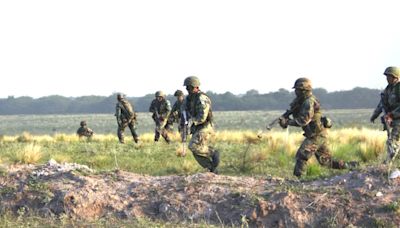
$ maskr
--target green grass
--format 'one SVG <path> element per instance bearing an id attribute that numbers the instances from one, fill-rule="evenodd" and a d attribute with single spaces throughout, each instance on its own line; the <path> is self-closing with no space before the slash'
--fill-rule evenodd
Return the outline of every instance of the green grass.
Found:
<path id="1" fill-rule="evenodd" d="M 0 148 L 0 162 L 8 164 L 20 163 L 35 164 L 42 164 L 53 158 L 59 162 L 72 162 L 86 165 L 100 172 L 118 169 L 137 173 L 157 176 L 175 174 L 180 175 L 197 173 L 203 171 L 191 154 L 189 150 L 186 157 L 177 157 L 176 153 L 182 146 L 178 139 L 168 145 L 162 141 L 155 143 L 151 141 L 152 135 L 147 134 L 139 145 L 133 143 L 131 139 L 127 140 L 127 144 L 119 144 L 116 137 L 112 138 L 99 136 L 90 142 L 78 140 L 76 136 L 70 135 L 58 136 L 42 139 L 41 136 L 33 137 L 27 142 L 19 140 L 19 136 L 12 139 L 2 140 Z M 292 175 L 295 162 L 295 154 L 303 139 L 300 133 L 293 133 L 289 134 L 277 132 L 270 132 L 261 140 L 254 140 L 255 132 L 227 132 L 218 136 L 214 146 L 221 151 L 221 161 L 219 172 L 225 175 L 246 175 L 250 176 L 257 175 L 263 176 L 269 175 L 292 179 L 296 177 Z M 336 134 L 346 138 L 350 138 L 354 140 L 330 139 L 330 145 L 332 153 L 334 159 L 362 161 L 364 165 L 380 163 L 384 155 L 384 150 L 379 149 L 375 150 L 373 146 L 369 146 L 370 141 L 360 142 L 361 138 L 356 135 L 376 134 L 374 130 L 369 132 L 362 130 L 343 131 L 348 135 L 342 134 L 340 129 Z M 325 177 L 344 172 L 321 167 L 313 156 L 308 163 L 304 178 L 311 179 Z M 339 143 L 334 140 L 341 140 L 347 143 Z M 360 143 L 366 144 L 360 147 Z"/>

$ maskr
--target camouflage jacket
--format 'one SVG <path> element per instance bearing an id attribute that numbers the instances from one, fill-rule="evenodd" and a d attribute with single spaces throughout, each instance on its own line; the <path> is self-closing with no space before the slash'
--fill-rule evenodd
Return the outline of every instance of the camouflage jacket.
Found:
<path id="1" fill-rule="evenodd" d="M 311 138 L 319 135 L 323 135 L 326 132 L 321 121 L 322 114 L 320 110 L 320 104 L 318 100 L 312 93 L 307 93 L 303 97 L 295 98 L 291 104 L 292 113 L 293 119 L 294 124 L 291 125 L 302 127 L 304 134 L 307 138 Z"/>
<path id="2" fill-rule="evenodd" d="M 212 124 L 212 104 L 210 98 L 204 93 L 200 91 L 199 92 L 195 94 L 191 94 L 187 96 L 182 107 L 182 111 L 186 111 L 194 126 L 197 127 L 201 127 L 207 125 Z"/>
<path id="3" fill-rule="evenodd" d="M 179 119 L 180 119 L 182 111 L 181 113 L 182 103 L 183 105 L 184 101 L 180 102 L 182 101 L 177 100 L 174 104 L 171 111 L 170 120 L 172 122 L 178 122 L 179 124 Z"/>
<path id="4" fill-rule="evenodd" d="M 394 119 L 399 119 L 400 117 L 400 82 L 395 83 L 397 84 L 392 85 L 388 85 L 383 92 L 382 100 L 383 106 L 384 109 L 388 112 L 392 113 Z"/>
<path id="5" fill-rule="evenodd" d="M 77 133 L 79 137 L 85 136 L 87 137 L 91 137 L 93 134 L 93 130 L 87 127 L 88 126 L 83 126 L 79 128 L 78 127 Z"/>
<path id="6" fill-rule="evenodd" d="M 171 106 L 169 101 L 165 99 L 164 98 L 161 102 L 156 99 L 154 99 L 151 104 L 149 108 L 149 112 L 153 113 L 152 117 L 155 121 L 159 121 L 157 120 L 156 119 L 157 115 L 158 115 L 160 119 L 158 120 L 162 121 L 166 121 L 168 118 L 171 112 Z"/>
<path id="7" fill-rule="evenodd" d="M 136 120 L 136 114 L 134 111 L 134 107 L 125 99 L 123 99 L 116 104 L 116 111 L 115 116 L 116 116 L 118 121 L 129 122 Z"/>

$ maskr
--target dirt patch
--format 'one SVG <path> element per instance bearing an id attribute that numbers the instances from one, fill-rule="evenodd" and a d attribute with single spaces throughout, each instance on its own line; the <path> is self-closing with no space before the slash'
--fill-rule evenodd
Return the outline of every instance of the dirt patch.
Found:
<path id="1" fill-rule="evenodd" d="M 400 194 L 399 187 L 400 181 L 396 179 L 389 184 L 386 178 L 385 167 L 370 167 L 365 170 L 355 171 L 323 180 L 303 182 L 270 177 L 266 178 L 235 177 L 203 173 L 187 176 L 169 176 L 157 177 L 135 174 L 121 171 L 97 173 L 85 166 L 77 164 L 61 164 L 51 161 L 44 166 L 14 166 L 6 167 L 7 171 L 0 176 L 0 212 L 8 211 L 38 214 L 42 216 L 68 216 L 72 218 L 91 220 L 108 216 L 116 216 L 122 219 L 133 219 L 142 217 L 173 222 L 195 222 L 206 221 L 210 224 L 241 225 L 245 224 L 255 227 L 341 227 L 352 226 L 375 227 L 381 224 L 399 226 Z"/>

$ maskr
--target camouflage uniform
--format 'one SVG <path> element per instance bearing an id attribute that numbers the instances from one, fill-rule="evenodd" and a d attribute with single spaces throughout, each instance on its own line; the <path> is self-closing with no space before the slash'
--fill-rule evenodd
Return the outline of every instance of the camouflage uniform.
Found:
<path id="1" fill-rule="evenodd" d="M 171 130 L 173 129 L 173 125 L 174 123 L 178 123 L 178 130 L 181 134 L 181 130 L 182 128 L 180 124 L 180 118 L 182 114 L 181 109 L 184 102 L 184 100 L 179 100 L 179 96 L 184 96 L 182 91 L 178 90 L 177 90 L 174 95 L 175 96 L 178 98 L 172 107 L 171 113 L 168 120 L 166 127 L 167 129 Z"/>
<path id="2" fill-rule="evenodd" d="M 301 127 L 304 131 L 304 136 L 306 137 L 298 150 L 296 154 L 296 164 L 294 170 L 294 175 L 300 177 L 303 172 L 307 162 L 311 157 L 314 154 L 321 165 L 336 169 L 343 169 L 347 167 L 347 163 L 341 161 L 337 161 L 332 159 L 327 140 L 327 132 L 322 121 L 322 114 L 320 110 L 320 104 L 316 97 L 311 93 L 311 82 L 305 78 L 300 78 L 296 81 L 294 89 L 295 88 L 300 90 L 296 92 L 296 97 L 291 104 L 290 109 L 293 119 L 286 119 L 282 117 L 280 124 L 284 129 L 287 125 Z M 309 87 L 304 88 L 298 85 L 299 80 L 302 82 L 306 82 L 310 84 Z"/>
<path id="3" fill-rule="evenodd" d="M 397 151 L 399 150 L 400 146 L 400 84 L 399 80 L 400 76 L 400 68 L 394 67 L 389 67 L 385 69 L 384 75 L 388 76 L 392 76 L 396 80 L 392 83 L 389 83 L 381 95 L 381 101 L 371 117 L 371 122 L 373 122 L 381 113 L 384 110 L 386 114 L 384 117 L 388 119 L 390 123 L 390 127 L 392 128 L 390 132 L 390 136 L 388 140 L 388 158 L 392 158 Z M 390 147 L 394 150 L 389 150 Z"/>
<path id="4" fill-rule="evenodd" d="M 80 137 L 78 138 L 87 137 L 89 139 L 91 139 L 93 135 L 93 130 L 87 127 L 86 121 L 81 121 L 80 125 L 82 126 L 77 130 L 77 135 Z"/>
<path id="5" fill-rule="evenodd" d="M 116 111 L 115 115 L 117 119 L 118 125 L 118 129 L 117 133 L 120 143 L 124 143 L 124 132 L 126 127 L 128 126 L 135 142 L 136 143 L 138 143 L 138 135 L 136 132 L 136 121 L 137 121 L 133 106 L 129 103 L 129 101 L 125 99 L 122 95 L 118 95 L 118 102 L 116 105 Z"/>
<path id="6" fill-rule="evenodd" d="M 189 94 L 186 98 L 181 111 L 185 112 L 192 123 L 190 130 L 192 137 L 189 143 L 189 147 L 198 163 L 204 168 L 206 168 L 211 172 L 217 173 L 217 167 L 219 163 L 219 152 L 212 147 L 208 145 L 210 139 L 214 133 L 212 123 L 212 106 L 210 98 L 204 93 L 199 90 L 197 93 L 192 93 L 188 90 Z M 184 85 L 186 86 L 191 85 L 199 87 L 199 81 L 197 77 L 192 76 L 185 79 Z"/>
<path id="7" fill-rule="evenodd" d="M 163 92 L 159 91 L 156 94 L 156 99 L 153 100 L 149 108 L 149 112 L 153 113 L 152 117 L 156 125 L 155 130 L 155 134 L 154 141 L 158 141 L 160 137 L 160 135 L 164 138 L 167 143 L 170 143 L 170 139 L 168 134 L 168 130 L 166 128 L 168 120 L 171 110 L 171 106 L 169 101 L 165 99 L 165 95 Z M 158 100 L 157 96 L 158 97 L 162 97 L 162 100 Z"/>

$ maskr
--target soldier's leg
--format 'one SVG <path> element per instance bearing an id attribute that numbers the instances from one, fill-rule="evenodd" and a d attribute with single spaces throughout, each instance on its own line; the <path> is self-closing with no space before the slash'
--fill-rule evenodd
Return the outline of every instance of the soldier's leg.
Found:
<path id="1" fill-rule="evenodd" d="M 169 132 L 173 132 L 173 122 L 168 121 L 166 125 L 165 124 L 165 129 Z"/>
<path id="2" fill-rule="evenodd" d="M 124 132 L 126 125 L 126 123 L 122 123 L 120 127 L 119 125 L 118 127 L 117 133 L 119 140 L 120 143 L 124 143 Z"/>
<path id="3" fill-rule="evenodd" d="M 169 137 L 168 130 L 165 128 L 164 127 L 161 131 L 161 134 L 162 136 L 169 145 L 170 142 L 170 138 Z"/>
<path id="4" fill-rule="evenodd" d="M 346 164 L 344 161 L 340 160 L 333 160 L 330 152 L 329 147 L 326 141 L 326 139 L 321 137 L 321 138 L 317 140 L 317 144 L 318 148 L 317 152 L 315 154 L 318 161 L 322 166 L 324 166 L 335 169 L 342 169 L 346 168 Z"/>
<path id="5" fill-rule="evenodd" d="M 294 170 L 294 175 L 298 177 L 300 177 L 302 174 L 305 168 L 307 162 L 312 155 L 316 150 L 316 145 L 315 145 L 313 140 L 306 138 L 301 145 L 296 154 L 296 162 Z"/>
<path id="6" fill-rule="evenodd" d="M 391 140 L 388 139 L 387 149 L 388 159 L 392 159 L 396 153 L 400 150 L 400 120 L 396 120 L 392 123 Z"/>
<path id="7" fill-rule="evenodd" d="M 139 138 L 139 137 L 137 133 L 136 132 L 136 128 L 135 124 L 131 122 L 128 126 L 129 126 L 132 136 L 136 144 L 137 142 L 138 144 Z"/>
<path id="8" fill-rule="evenodd" d="M 188 146 L 189 148 L 192 152 L 197 162 L 204 168 L 206 168 L 211 171 L 213 170 L 213 165 L 212 161 L 210 157 L 210 153 L 209 148 L 207 144 L 208 138 L 208 132 L 201 130 L 194 132 Z"/>
<path id="9" fill-rule="evenodd" d="M 212 168 L 210 171 L 216 173 L 218 173 L 217 168 L 220 162 L 220 152 L 214 148 L 213 147 L 209 147 L 209 149 L 211 152 Z"/>
<path id="10" fill-rule="evenodd" d="M 155 133 L 154 140 L 156 142 L 158 142 L 160 137 L 159 126 L 156 125 L 155 129 Z"/>

